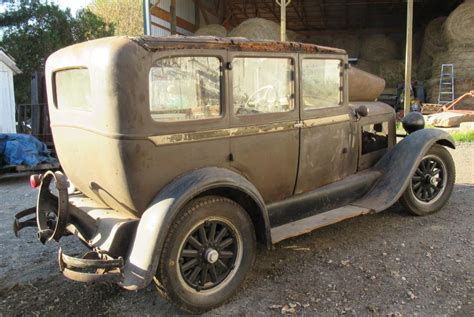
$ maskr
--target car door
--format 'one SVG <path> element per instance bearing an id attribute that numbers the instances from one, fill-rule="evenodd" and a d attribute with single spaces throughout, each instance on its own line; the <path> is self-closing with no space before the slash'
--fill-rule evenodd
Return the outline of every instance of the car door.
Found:
<path id="1" fill-rule="evenodd" d="M 282 200 L 293 195 L 296 178 L 299 150 L 299 130 L 298 126 L 299 116 L 297 104 L 295 65 L 298 61 L 297 54 L 274 53 L 230 52 L 229 91 L 232 136 L 230 144 L 231 152 L 231 167 L 237 170 L 254 184 L 261 194 L 267 204 L 273 202 Z"/>
<path id="2" fill-rule="evenodd" d="M 355 137 L 356 127 L 352 112 L 348 105 L 348 93 L 342 88 L 348 83 L 348 75 L 343 71 L 347 62 L 346 57 L 339 55 L 322 55 L 318 56 L 306 54 L 300 54 L 299 58 L 300 74 L 300 113 L 303 126 L 301 130 L 301 140 L 298 177 L 295 190 L 295 194 L 303 193 L 342 179 L 347 176 L 355 173 L 357 165 L 357 141 Z"/>

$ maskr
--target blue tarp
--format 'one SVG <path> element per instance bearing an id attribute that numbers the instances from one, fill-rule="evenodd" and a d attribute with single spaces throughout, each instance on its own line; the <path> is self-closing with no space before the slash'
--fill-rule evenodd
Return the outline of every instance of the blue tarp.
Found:
<path id="1" fill-rule="evenodd" d="M 33 136 L 24 134 L 0 134 L 0 157 L 3 157 L 3 160 L 6 165 L 22 165 L 35 166 L 42 163 L 53 163 L 57 162 L 55 158 L 52 157 L 46 145 Z M 0 165 L 2 165 L 1 160 Z"/>

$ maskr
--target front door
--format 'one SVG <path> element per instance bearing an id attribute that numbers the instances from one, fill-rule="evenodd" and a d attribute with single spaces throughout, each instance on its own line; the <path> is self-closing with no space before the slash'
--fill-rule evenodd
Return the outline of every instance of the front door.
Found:
<path id="1" fill-rule="evenodd" d="M 348 83 L 347 75 L 344 71 L 344 65 L 348 62 L 339 55 L 332 56 L 326 55 L 316 58 L 312 55 L 300 54 L 300 113 L 303 126 L 301 130 L 301 140 L 298 178 L 294 194 L 300 194 L 320 187 L 342 179 L 347 176 L 355 173 L 357 165 L 357 141 L 355 137 L 356 127 L 352 113 L 348 106 L 348 97 L 343 88 Z"/>
<path id="2" fill-rule="evenodd" d="M 299 130 L 298 126 L 299 116 L 295 91 L 296 83 L 295 65 L 298 61 L 296 54 L 265 53 L 264 57 L 256 53 L 242 53 L 238 52 L 229 54 L 231 62 L 228 73 L 230 85 L 229 100 L 231 115 L 231 128 L 233 137 L 231 139 L 231 167 L 237 170 L 254 184 L 261 194 L 267 204 L 285 199 L 293 195 L 296 178 L 299 150 Z"/>

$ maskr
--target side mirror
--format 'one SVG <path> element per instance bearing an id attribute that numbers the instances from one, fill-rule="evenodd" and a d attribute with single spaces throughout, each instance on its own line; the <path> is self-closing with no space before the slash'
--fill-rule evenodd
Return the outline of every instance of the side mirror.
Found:
<path id="1" fill-rule="evenodd" d="M 366 117 L 369 113 L 369 109 L 364 105 L 359 105 L 355 110 L 356 115 L 360 117 Z"/>

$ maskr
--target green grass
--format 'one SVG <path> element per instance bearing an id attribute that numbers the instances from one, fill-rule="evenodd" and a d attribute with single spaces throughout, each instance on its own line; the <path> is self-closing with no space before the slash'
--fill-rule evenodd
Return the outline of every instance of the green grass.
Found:
<path id="1" fill-rule="evenodd" d="M 451 134 L 453 138 L 456 142 L 474 142 L 474 130 L 471 130 L 463 132 L 459 131 L 458 131 L 451 133 Z"/>

